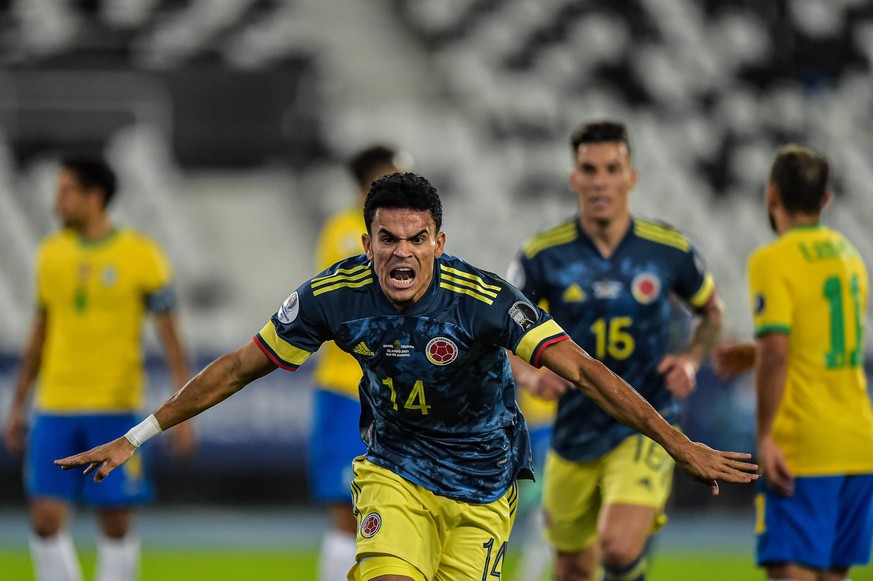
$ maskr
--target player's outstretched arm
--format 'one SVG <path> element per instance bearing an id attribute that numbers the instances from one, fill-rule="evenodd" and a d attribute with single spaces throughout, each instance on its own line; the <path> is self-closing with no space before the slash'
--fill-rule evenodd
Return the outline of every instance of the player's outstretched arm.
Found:
<path id="1" fill-rule="evenodd" d="M 222 356 L 211 363 L 162 404 L 153 414 L 157 431 L 166 430 L 202 412 L 226 399 L 253 381 L 275 370 L 276 366 L 252 341 L 237 350 Z M 117 439 L 82 453 L 56 460 L 55 464 L 66 470 L 86 465 L 85 475 L 96 470 L 94 480 L 100 482 L 113 470 L 127 461 L 137 448 L 126 436 Z"/>
<path id="2" fill-rule="evenodd" d="M 691 442 L 684 434 L 670 426 L 640 394 L 600 362 L 589 355 L 573 341 L 567 340 L 552 345 L 546 348 L 540 359 L 544 365 L 570 382 L 612 416 L 662 445 L 675 460 L 678 466 L 691 477 L 709 486 L 714 494 L 718 494 L 718 480 L 737 483 L 747 483 L 757 479 L 757 465 L 747 462 L 751 457 L 749 453 L 725 452 L 712 449 L 700 443 Z"/>

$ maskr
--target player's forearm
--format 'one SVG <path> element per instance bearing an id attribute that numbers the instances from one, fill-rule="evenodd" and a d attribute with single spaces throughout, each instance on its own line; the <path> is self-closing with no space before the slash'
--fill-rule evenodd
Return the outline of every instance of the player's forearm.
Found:
<path id="1" fill-rule="evenodd" d="M 756 412 L 756 434 L 758 439 L 770 437 L 774 420 L 783 396 L 787 374 L 787 355 L 760 347 L 755 359 L 755 378 L 757 405 Z"/>
<path id="2" fill-rule="evenodd" d="M 698 321 L 694 329 L 691 340 L 683 352 L 693 360 L 698 369 L 705 359 L 711 354 L 721 338 L 723 327 L 724 312 L 722 301 L 715 295 L 710 302 L 699 312 Z"/>
<path id="3" fill-rule="evenodd" d="M 662 445 L 667 451 L 674 455 L 680 444 L 689 440 L 676 430 L 633 388 L 599 361 L 591 358 L 591 363 L 581 370 L 580 381 L 575 385 L 591 398 L 605 411 L 617 420 L 643 434 Z"/>
<path id="4" fill-rule="evenodd" d="M 22 357 L 20 368 L 13 397 L 13 410 L 21 410 L 26 403 L 33 385 L 38 375 L 42 357 L 43 348 L 45 340 L 46 322 L 45 313 L 38 313 L 27 341 Z"/>
<path id="5" fill-rule="evenodd" d="M 163 431 L 193 417 L 226 399 L 256 379 L 265 375 L 277 367 L 251 344 L 222 356 L 211 363 L 176 392 L 157 409 L 154 414 Z"/>
<path id="6" fill-rule="evenodd" d="M 163 344 L 167 366 L 173 379 L 174 389 L 178 389 L 185 385 L 190 376 L 186 353 L 179 333 L 177 329 L 176 320 L 172 314 L 168 313 L 156 317 L 155 324 L 158 333 Z"/>

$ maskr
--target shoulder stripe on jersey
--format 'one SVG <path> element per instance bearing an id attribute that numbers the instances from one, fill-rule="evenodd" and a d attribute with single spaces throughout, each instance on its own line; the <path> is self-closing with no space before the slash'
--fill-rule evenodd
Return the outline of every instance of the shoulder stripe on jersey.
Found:
<path id="1" fill-rule="evenodd" d="M 441 270 L 443 271 L 474 282 L 477 286 L 481 287 L 480 290 L 484 292 L 488 290 L 499 292 L 502 288 L 497 285 L 489 285 L 480 277 L 476 275 L 457 269 L 445 265 L 441 265 Z"/>
<path id="2" fill-rule="evenodd" d="M 640 237 L 685 251 L 690 250 L 690 244 L 686 237 L 676 231 L 653 223 L 636 221 L 634 230 L 635 234 Z"/>
<path id="3" fill-rule="evenodd" d="M 278 336 L 271 320 L 261 330 L 255 337 L 256 342 L 264 353 L 275 363 L 279 366 L 288 370 L 295 371 L 310 357 L 311 352 L 295 347 Z"/>
<path id="4" fill-rule="evenodd" d="M 539 358 L 544 348 L 549 345 L 569 338 L 565 331 L 553 320 L 549 320 L 528 332 L 521 340 L 515 350 L 515 354 L 522 358 L 527 362 L 538 367 Z"/>
<path id="5" fill-rule="evenodd" d="M 313 278 L 312 280 L 313 286 L 323 283 L 323 281 L 328 281 L 339 277 L 348 276 L 359 274 L 363 271 L 369 271 L 370 267 L 369 264 L 364 264 L 348 269 L 339 269 L 335 272 L 331 274 Z"/>
<path id="6" fill-rule="evenodd" d="M 373 283 L 373 277 L 368 275 L 365 279 L 357 281 L 347 280 L 343 281 L 341 280 L 330 286 L 323 286 L 313 291 L 313 296 L 318 296 L 318 295 L 336 290 L 340 288 L 359 288 Z"/>
<path id="7" fill-rule="evenodd" d="M 479 289 L 462 288 L 464 287 L 455 286 L 447 282 L 441 281 L 440 284 L 440 288 L 446 289 L 446 290 L 470 296 L 489 305 L 493 305 L 493 299 L 476 291 Z M 450 277 L 442 277 L 445 279 Z M 486 290 L 481 292 L 487 292 Z"/>
<path id="8" fill-rule="evenodd" d="M 709 273 L 705 273 L 704 280 L 699 290 L 689 299 L 689 303 L 692 307 L 697 308 L 703 307 L 711 298 L 715 289 L 714 277 Z"/>
<path id="9" fill-rule="evenodd" d="M 311 282 L 311 287 L 315 296 L 341 288 L 358 288 L 374 282 L 369 265 L 361 265 L 350 269 L 340 269 L 335 273 L 321 277 L 314 278 Z"/>
<path id="10" fill-rule="evenodd" d="M 495 287 L 492 285 L 485 287 L 476 284 L 470 281 L 451 276 L 447 274 L 443 274 L 441 280 L 455 285 L 471 289 L 484 295 L 494 298 L 498 296 L 499 287 Z"/>
<path id="11" fill-rule="evenodd" d="M 771 333 L 790 334 L 790 325 L 769 324 L 765 324 L 755 328 L 754 335 L 756 338 L 761 336 L 765 334 Z"/>
<path id="12" fill-rule="evenodd" d="M 524 248 L 524 253 L 527 258 L 531 258 L 540 252 L 550 247 L 573 241 L 577 236 L 577 230 L 575 221 L 571 221 L 556 227 L 536 236 L 527 243 Z"/>

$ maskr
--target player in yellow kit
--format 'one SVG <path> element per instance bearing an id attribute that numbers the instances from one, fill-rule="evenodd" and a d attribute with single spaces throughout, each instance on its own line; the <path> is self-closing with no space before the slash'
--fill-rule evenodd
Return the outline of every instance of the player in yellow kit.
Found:
<path id="1" fill-rule="evenodd" d="M 116 180 L 112 170 L 100 160 L 81 158 L 65 158 L 58 178 L 55 210 L 64 228 L 44 239 L 39 249 L 36 267 L 37 313 L 24 356 L 5 436 L 8 449 L 18 453 L 25 451 L 25 487 L 30 501 L 32 530 L 31 549 L 38 580 L 61 581 L 81 579 L 81 573 L 67 525 L 72 501 L 83 499 L 97 509 L 101 534 L 98 543 L 98 580 L 126 581 L 137 577 L 139 544 L 131 529 L 132 506 L 152 498 L 152 484 L 141 459 L 122 470 L 122 476 L 109 487 L 98 486 L 79 472 L 58 473 L 52 462 L 55 457 L 101 442 L 111 434 L 135 425 L 145 397 L 140 340 L 145 313 L 152 312 L 175 382 L 180 386 L 187 378 L 187 368 L 173 313 L 174 303 L 170 287 L 170 268 L 158 245 L 140 233 L 111 225 L 105 208 L 115 194 Z M 192 442 L 190 427 L 176 433 L 177 451 L 189 452 Z M 27 407 L 31 386 L 38 377 L 31 428 L 27 430 Z"/>
<path id="2" fill-rule="evenodd" d="M 352 460 L 366 451 L 359 429 L 360 405 L 358 399 L 358 388 L 363 372 L 355 358 L 339 349 L 332 340 L 322 345 L 314 374 L 315 386 L 312 429 L 309 437 L 309 464 L 308 471 L 311 491 L 316 500 L 328 506 L 331 518 L 331 526 L 322 539 L 319 558 L 319 580 L 324 581 L 343 579 L 355 562 L 355 547 L 357 523 L 351 502 L 350 485 L 353 479 Z M 385 145 L 371 145 L 360 150 L 349 159 L 347 166 L 357 188 L 356 204 L 332 216 L 321 229 L 316 252 L 316 269 L 321 271 L 345 258 L 363 253 L 362 235 L 366 230 L 361 209 L 371 183 L 382 176 L 400 171 L 409 165 L 408 155 Z"/>
<path id="3" fill-rule="evenodd" d="M 804 147 L 789 145 L 780 150 L 774 159 L 766 192 L 767 209 L 778 239 L 756 250 L 749 258 L 748 271 L 756 340 L 754 352 L 741 345 L 716 351 L 716 368 L 735 371 L 754 361 L 757 396 L 757 448 L 764 477 L 757 500 L 757 560 L 771 579 L 834 581 L 846 579 L 851 565 L 869 563 L 873 530 L 873 416 L 863 364 L 864 324 L 868 293 L 868 273 L 861 255 L 843 235 L 821 224 L 821 212 L 832 197 L 829 187 L 829 164 L 821 155 Z"/>

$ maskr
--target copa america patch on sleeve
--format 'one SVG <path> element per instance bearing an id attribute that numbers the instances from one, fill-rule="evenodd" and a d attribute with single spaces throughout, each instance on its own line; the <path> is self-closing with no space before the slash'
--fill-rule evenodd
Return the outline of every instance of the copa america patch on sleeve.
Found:
<path id="1" fill-rule="evenodd" d="M 289 324 L 295 320 L 299 311 L 299 302 L 298 293 L 295 291 L 286 299 L 280 307 L 277 316 L 280 322 L 284 324 Z"/>
<path id="2" fill-rule="evenodd" d="M 523 330 L 527 330 L 535 324 L 538 317 L 535 308 L 523 301 L 518 301 L 511 306 L 508 312 L 513 321 L 520 326 Z"/>
<path id="3" fill-rule="evenodd" d="M 754 315 L 761 315 L 764 311 L 766 307 L 766 301 L 765 296 L 761 293 L 757 293 L 754 297 Z"/>

